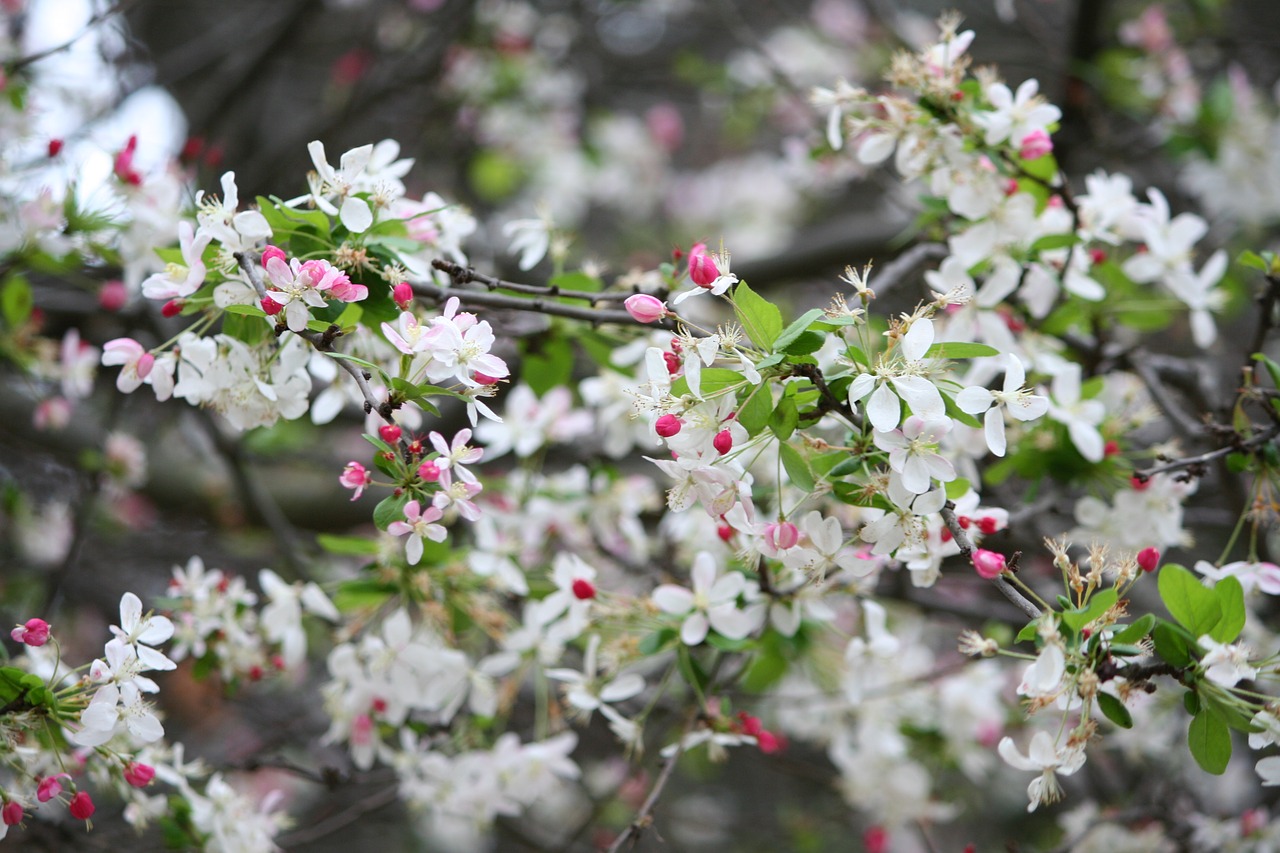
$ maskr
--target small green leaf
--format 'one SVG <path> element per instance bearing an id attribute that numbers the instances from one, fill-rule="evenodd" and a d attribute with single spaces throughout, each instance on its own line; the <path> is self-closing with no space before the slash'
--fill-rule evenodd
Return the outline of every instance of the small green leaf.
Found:
<path id="1" fill-rule="evenodd" d="M 747 334 L 756 345 L 767 350 L 772 350 L 783 329 L 781 313 L 777 306 L 756 294 L 744 281 L 736 285 L 732 298 L 739 322 Z"/>
<path id="2" fill-rule="evenodd" d="M 1223 775 L 1231 757 L 1232 749 L 1230 730 L 1226 723 L 1220 719 L 1206 708 L 1202 708 L 1191 720 L 1188 735 L 1188 743 L 1191 753 L 1200 767 L 1207 772 L 1216 775 Z"/>
<path id="3" fill-rule="evenodd" d="M 656 654 L 668 645 L 677 635 L 676 630 L 668 627 L 660 629 L 648 635 L 641 640 L 638 646 L 638 652 L 643 656 L 647 657 Z"/>
<path id="4" fill-rule="evenodd" d="M 1243 266 L 1261 271 L 1265 273 L 1269 272 L 1269 265 L 1265 259 L 1256 253 L 1250 250 L 1244 250 L 1237 258 L 1237 263 Z"/>
<path id="5" fill-rule="evenodd" d="M 787 672 L 787 659 L 773 649 L 766 649 L 754 657 L 744 673 L 740 682 L 743 688 L 749 692 L 760 693 L 778 681 Z"/>
<path id="6" fill-rule="evenodd" d="M 334 605 L 342 612 L 365 611 L 375 610 L 387 601 L 394 592 L 394 588 L 382 582 L 366 578 L 357 578 L 342 582 L 333 596 Z"/>
<path id="7" fill-rule="evenodd" d="M 1176 667 L 1186 667 L 1193 661 L 1189 650 L 1192 641 L 1187 638 L 1185 630 L 1172 623 L 1161 621 L 1156 624 L 1151 634 L 1155 647 L 1156 653 L 1166 662 Z"/>
<path id="8" fill-rule="evenodd" d="M 1062 623 L 1075 632 L 1079 632 L 1084 626 L 1100 617 L 1115 604 L 1118 598 L 1118 591 L 1112 587 L 1096 593 L 1090 598 L 1087 608 L 1066 611 L 1061 614 Z"/>
<path id="9" fill-rule="evenodd" d="M 1221 643 L 1232 643 L 1238 638 L 1246 622 L 1246 614 L 1243 589 L 1239 580 L 1232 576 L 1227 576 L 1217 582 L 1213 588 L 1221 613 L 1221 620 L 1209 631 L 1209 635 L 1215 640 Z"/>
<path id="10" fill-rule="evenodd" d="M 1129 625 L 1117 631 L 1112 637 L 1113 649 L 1116 644 L 1126 645 L 1135 643 L 1150 633 L 1156 623 L 1156 617 L 1152 614 L 1148 613 Z"/>
<path id="11" fill-rule="evenodd" d="M 261 318 L 267 316 L 261 307 L 257 305 L 239 304 L 229 304 L 223 310 L 227 313 L 242 316 L 257 317 Z"/>
<path id="12" fill-rule="evenodd" d="M 1000 355 L 1000 351 L 985 344 L 966 342 L 940 342 L 932 345 L 925 354 L 926 358 L 950 359 L 951 360 L 995 356 Z"/>
<path id="13" fill-rule="evenodd" d="M 552 335 L 527 339 L 520 375 L 522 380 L 540 397 L 556 386 L 568 384 L 572 376 L 574 359 L 572 346 L 568 340 L 558 335 Z"/>
<path id="14" fill-rule="evenodd" d="M 800 337 L 800 335 L 808 330 L 813 321 L 824 315 L 824 311 L 820 309 L 811 309 L 794 321 L 781 332 L 773 343 L 774 349 L 783 350 L 793 341 Z"/>
<path id="15" fill-rule="evenodd" d="M 704 693 L 710 680 L 705 670 L 692 655 L 689 647 L 682 643 L 677 649 L 677 662 L 679 671 L 687 683 L 694 687 L 697 692 Z"/>
<path id="16" fill-rule="evenodd" d="M 949 500 L 955 500 L 965 495 L 970 490 L 971 485 L 968 479 L 964 478 L 958 478 L 945 484 L 944 488 L 946 496 Z"/>
<path id="17" fill-rule="evenodd" d="M 355 536 L 341 536 L 329 534 L 318 534 L 317 539 L 318 544 L 326 551 L 333 554 L 356 556 L 372 556 L 377 554 L 379 549 L 378 543 L 371 539 Z"/>
<path id="18" fill-rule="evenodd" d="M 784 347 L 779 345 L 778 349 L 791 356 L 805 356 L 816 352 L 821 349 L 826 340 L 824 336 L 815 332 L 805 331 L 793 341 Z"/>
<path id="19" fill-rule="evenodd" d="M 1273 385 L 1280 389 L 1280 365 L 1262 353 L 1255 353 L 1252 357 L 1254 361 L 1258 361 L 1263 364 L 1271 378 Z"/>
<path id="20" fill-rule="evenodd" d="M 1158 587 L 1161 598 L 1171 615 L 1195 637 L 1209 633 L 1221 618 L 1222 614 L 1215 592 L 1201 584 L 1198 578 L 1179 564 L 1166 564 L 1159 570 Z"/>
<path id="21" fill-rule="evenodd" d="M 768 425 L 778 439 L 784 442 L 789 439 L 794 432 L 798 422 L 798 414 L 793 397 L 784 395 L 779 401 L 770 418 Z"/>
<path id="22" fill-rule="evenodd" d="M 1016 642 L 1030 642 L 1035 640 L 1038 635 L 1039 620 L 1033 620 L 1023 627 L 1019 632 L 1015 638 Z"/>
<path id="23" fill-rule="evenodd" d="M 14 273 L 9 276 L 0 292 L 0 311 L 7 326 L 11 329 L 15 329 L 23 325 L 29 318 L 33 309 L 33 292 L 30 284 L 24 276 Z"/>
<path id="24" fill-rule="evenodd" d="M 768 424 L 774 405 L 768 384 L 763 385 L 747 388 L 745 392 L 747 396 L 737 413 L 736 418 L 749 435 L 753 437 L 759 434 Z"/>
<path id="25" fill-rule="evenodd" d="M 1030 248 L 1030 252 L 1034 255 L 1042 252 L 1071 247 L 1079 242 L 1080 238 L 1075 233 L 1066 233 L 1064 234 L 1050 234 L 1040 238 L 1034 242 Z"/>
<path id="26" fill-rule="evenodd" d="M 1125 729 L 1132 728 L 1133 724 L 1132 716 L 1124 704 L 1116 697 L 1108 693 L 1098 692 L 1096 696 L 1099 708 L 1105 717 L 1118 726 Z"/>
<path id="27" fill-rule="evenodd" d="M 815 483 L 807 464 L 802 456 L 789 443 L 783 442 L 779 446 L 779 452 L 783 466 L 792 484 L 806 492 L 810 492 L 814 489 Z"/>
<path id="28" fill-rule="evenodd" d="M 375 507 L 373 514 L 374 523 L 379 529 L 386 530 L 389 524 L 398 520 L 405 520 L 404 509 L 407 503 L 413 498 L 407 493 L 399 496 L 392 495 L 385 498 Z"/>

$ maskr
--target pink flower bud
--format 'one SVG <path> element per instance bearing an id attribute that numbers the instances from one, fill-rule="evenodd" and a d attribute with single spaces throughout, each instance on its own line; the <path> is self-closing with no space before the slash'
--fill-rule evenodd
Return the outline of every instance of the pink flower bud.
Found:
<path id="1" fill-rule="evenodd" d="M 1005 557 L 1001 554 L 983 549 L 976 549 L 972 555 L 972 562 L 977 572 L 982 578 L 990 580 L 1000 576 L 1005 571 L 1006 565 Z"/>
<path id="2" fill-rule="evenodd" d="M 733 448 L 733 441 L 732 436 L 729 430 L 725 429 L 716 434 L 712 443 L 717 452 L 723 455 Z"/>
<path id="3" fill-rule="evenodd" d="M 799 540 L 799 532 L 797 527 L 789 522 L 779 522 L 766 525 L 764 534 L 767 543 L 775 550 L 786 550 L 796 546 Z"/>
<path id="4" fill-rule="evenodd" d="M 58 775 L 43 778 L 38 784 L 36 796 L 38 801 L 42 803 L 46 802 L 58 796 L 62 790 L 62 786 Z"/>
<path id="5" fill-rule="evenodd" d="M 583 600 L 595 599 L 597 593 L 594 586 L 590 581 L 580 578 L 572 580 L 571 590 L 576 599 Z"/>
<path id="6" fill-rule="evenodd" d="M 726 543 L 730 541 L 736 533 L 733 527 L 727 524 L 722 524 L 717 526 L 717 534 L 720 539 Z"/>
<path id="7" fill-rule="evenodd" d="M 704 288 L 710 288 L 720 274 L 719 270 L 712 255 L 708 252 L 705 243 L 697 243 L 692 248 L 689 254 L 688 265 L 689 274 L 692 281 L 697 285 Z"/>
<path id="8" fill-rule="evenodd" d="M 1155 547 L 1148 547 L 1139 552 L 1136 559 L 1139 566 L 1143 571 L 1149 573 L 1155 571 L 1160 562 L 1160 553 Z"/>
<path id="9" fill-rule="evenodd" d="M 372 483 L 372 476 L 363 465 L 352 460 L 347 465 L 340 477 L 342 487 L 355 490 L 351 501 L 358 499 L 366 488 Z"/>
<path id="10" fill-rule="evenodd" d="M 493 377 L 489 375 L 478 372 L 473 374 L 473 379 L 478 383 L 482 385 L 491 385 L 495 384 L 500 380 L 496 377 Z"/>
<path id="11" fill-rule="evenodd" d="M 645 119 L 647 129 L 652 139 L 661 147 L 669 152 L 673 151 L 678 148 L 683 138 L 684 132 L 683 120 L 680 111 L 672 104 L 667 102 L 654 105 L 646 112 Z"/>
<path id="12" fill-rule="evenodd" d="M 170 300 L 163 305 L 161 309 L 161 314 L 166 318 L 172 318 L 179 315 L 183 310 L 185 303 L 183 300 L 174 298 Z"/>
<path id="13" fill-rule="evenodd" d="M 32 618 L 25 623 L 14 628 L 11 633 L 11 637 L 17 642 L 36 647 L 45 645 L 49 638 L 50 627 L 45 620 L 38 618 Z"/>
<path id="14" fill-rule="evenodd" d="M 146 787 L 153 779 L 155 775 L 155 770 L 152 766 L 138 762 L 131 762 L 124 768 L 124 779 L 132 786 L 138 788 Z"/>
<path id="15" fill-rule="evenodd" d="M 274 316 L 280 313 L 283 308 L 283 304 L 273 299 L 267 297 L 260 300 L 260 305 L 264 312 L 269 316 Z"/>
<path id="16" fill-rule="evenodd" d="M 671 414 L 667 414 L 659 417 L 655 423 L 655 430 L 658 435 L 664 438 L 671 437 L 677 434 L 681 431 L 683 425 L 679 418 Z"/>
<path id="17" fill-rule="evenodd" d="M 1028 134 L 1023 138 L 1019 154 L 1022 159 L 1029 160 L 1034 160 L 1047 155 L 1053 151 L 1053 143 L 1046 131 L 1042 129 L 1037 129 Z"/>
<path id="18" fill-rule="evenodd" d="M 889 836 L 887 831 L 884 827 L 876 825 L 869 828 L 863 833 L 863 841 L 865 850 L 869 853 L 885 853 L 888 849 Z"/>
<path id="19" fill-rule="evenodd" d="M 4 805 L 2 810 L 0 810 L 0 816 L 6 826 L 11 826 L 19 824 L 22 820 L 24 816 L 24 810 L 20 803 L 16 801 L 10 801 Z"/>
<path id="20" fill-rule="evenodd" d="M 79 820 L 88 820 L 95 812 L 96 808 L 88 792 L 84 791 L 79 791 L 72 798 L 68 805 L 69 813 L 75 818 Z"/>
<path id="21" fill-rule="evenodd" d="M 418 475 L 424 482 L 436 482 L 440 479 L 441 471 L 437 465 L 435 460 L 433 460 L 422 463 L 418 469 Z"/>
<path id="22" fill-rule="evenodd" d="M 402 435 L 402 430 L 398 425 L 390 424 L 384 424 L 379 429 L 379 435 L 384 442 L 393 445 L 399 441 Z"/>
<path id="23" fill-rule="evenodd" d="M 392 297 L 397 306 L 403 311 L 408 310 L 414 296 L 411 285 L 407 282 L 400 282 L 392 288 Z"/>
<path id="24" fill-rule="evenodd" d="M 125 284 L 119 280 L 110 280 L 103 283 L 98 295 L 100 307 L 108 311 L 119 311 L 126 303 L 128 294 Z"/>
<path id="25" fill-rule="evenodd" d="M 276 246 L 272 245 L 268 245 L 262 253 L 261 264 L 265 267 L 270 259 L 274 257 L 278 258 L 287 264 L 287 255 L 283 250 Z"/>
<path id="26" fill-rule="evenodd" d="M 642 323 L 652 323 L 665 317 L 668 312 L 664 302 L 649 294 L 635 294 L 624 300 L 624 307 L 632 318 Z"/>
<path id="27" fill-rule="evenodd" d="M 49 158 L 57 157 L 64 147 L 64 141 L 59 138 L 53 138 L 48 141 L 47 151 Z"/>
<path id="28" fill-rule="evenodd" d="M 756 736 L 757 740 L 757 744 L 761 752 L 765 754 L 775 754 L 783 750 L 783 742 L 779 736 L 767 730 L 761 730 Z"/>

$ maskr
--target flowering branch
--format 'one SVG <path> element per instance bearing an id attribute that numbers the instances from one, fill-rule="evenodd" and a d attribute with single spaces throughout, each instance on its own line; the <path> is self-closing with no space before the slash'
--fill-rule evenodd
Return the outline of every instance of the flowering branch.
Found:
<path id="1" fill-rule="evenodd" d="M 682 753 L 685 739 L 691 732 L 698 717 L 696 710 L 691 711 L 683 728 L 675 751 L 667 761 L 646 798 L 632 821 L 614 840 L 608 849 L 608 853 L 617 853 L 630 838 L 632 848 L 639 840 L 640 836 L 652 823 L 652 812 L 671 777 Z"/>
<path id="2" fill-rule="evenodd" d="M 1134 476 L 1143 482 L 1157 474 L 1174 470 L 1189 469 L 1192 476 L 1202 476 L 1204 464 L 1236 452 L 1243 452 L 1266 445 L 1280 435 L 1280 424 L 1273 424 L 1265 430 L 1246 440 L 1238 440 L 1233 443 L 1202 454 L 1171 461 L 1151 468 L 1136 472 Z"/>
<path id="3" fill-rule="evenodd" d="M 954 502 L 947 501 L 940 511 L 945 525 L 952 535 L 960 551 L 961 556 L 966 560 L 971 560 L 974 549 L 966 531 L 957 518 Z M 1021 610 L 1031 619 L 1037 619 L 1041 614 L 1041 610 L 1018 591 L 1002 575 L 992 578 L 993 584 L 1007 599 Z"/>

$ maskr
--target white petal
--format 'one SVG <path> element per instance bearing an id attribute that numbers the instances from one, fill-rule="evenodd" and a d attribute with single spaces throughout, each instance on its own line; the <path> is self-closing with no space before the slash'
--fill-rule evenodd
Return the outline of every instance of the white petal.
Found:
<path id="1" fill-rule="evenodd" d="M 1003 415 L 999 407 L 993 407 L 987 411 L 984 420 L 984 432 L 987 444 L 993 454 L 1000 457 L 1006 456 L 1007 445 Z"/>
<path id="2" fill-rule="evenodd" d="M 344 227 L 352 233 L 361 233 L 368 229 L 373 223 L 373 215 L 367 203 L 362 199 L 355 197 L 348 197 L 343 203 L 340 214 L 340 219 Z"/>

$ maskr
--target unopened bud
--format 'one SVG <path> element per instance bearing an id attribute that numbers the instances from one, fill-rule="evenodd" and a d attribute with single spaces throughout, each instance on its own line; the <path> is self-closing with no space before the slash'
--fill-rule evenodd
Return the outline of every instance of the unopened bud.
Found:
<path id="1" fill-rule="evenodd" d="M 1024 137 L 1021 144 L 1019 155 L 1023 160 L 1034 160 L 1047 155 L 1053 151 L 1053 143 L 1047 132 L 1042 129 L 1036 129 Z"/>
<path id="2" fill-rule="evenodd" d="M 397 306 L 403 311 L 408 309 L 413 300 L 414 296 L 411 285 L 407 282 L 400 282 L 392 288 L 392 297 Z"/>
<path id="3" fill-rule="evenodd" d="M 283 305 L 270 297 L 265 297 L 259 302 L 263 310 L 268 316 L 275 316 L 283 309 Z"/>
<path id="4" fill-rule="evenodd" d="M 712 443 L 717 452 L 722 455 L 727 453 L 733 448 L 733 441 L 732 436 L 729 430 L 725 429 L 716 434 Z"/>
<path id="5" fill-rule="evenodd" d="M 712 255 L 708 252 L 705 244 L 699 243 L 693 246 L 689 254 L 688 267 L 690 278 L 697 285 L 704 288 L 710 288 L 720 274 L 719 270 Z"/>
<path id="6" fill-rule="evenodd" d="M 402 430 L 398 425 L 390 424 L 384 424 L 379 429 L 379 435 L 384 442 L 394 445 L 399 441 L 402 435 Z"/>
<path id="7" fill-rule="evenodd" d="M 1149 573 L 1154 571 L 1159 566 L 1161 553 L 1154 547 L 1149 547 L 1140 551 L 1137 556 L 1136 560 L 1140 568 L 1145 572 Z"/>
<path id="8" fill-rule="evenodd" d="M 184 307 L 184 301 L 180 299 L 171 299 L 162 306 L 161 313 L 165 318 L 172 318 L 179 315 L 182 311 Z"/>
<path id="9" fill-rule="evenodd" d="M 624 300 L 624 307 L 632 318 L 641 323 L 651 323 L 661 319 L 667 315 L 668 311 L 664 302 L 649 294 L 635 294 Z"/>
<path id="10" fill-rule="evenodd" d="M 264 267 L 273 256 L 287 263 L 287 256 L 285 252 L 277 246 L 272 245 L 268 245 L 262 253 L 261 263 Z"/>
<path id="11" fill-rule="evenodd" d="M 985 579 L 990 580 L 1000 576 L 1005 571 L 1006 565 L 1005 557 L 1001 554 L 983 549 L 976 549 L 972 555 L 972 562 L 978 574 Z"/>
<path id="12" fill-rule="evenodd" d="M 595 599 L 597 593 L 593 584 L 585 579 L 579 578 L 572 581 L 571 590 L 576 599 L 583 600 Z"/>
<path id="13" fill-rule="evenodd" d="M 126 303 L 128 294 L 126 287 L 121 280 L 110 280 L 103 283 L 98 295 L 99 299 L 99 305 L 105 310 L 115 312 L 123 308 Z"/>
<path id="14" fill-rule="evenodd" d="M 655 430 L 658 435 L 664 438 L 671 437 L 679 433 L 683 425 L 679 418 L 671 414 L 667 414 L 658 418 L 655 424 Z"/>

